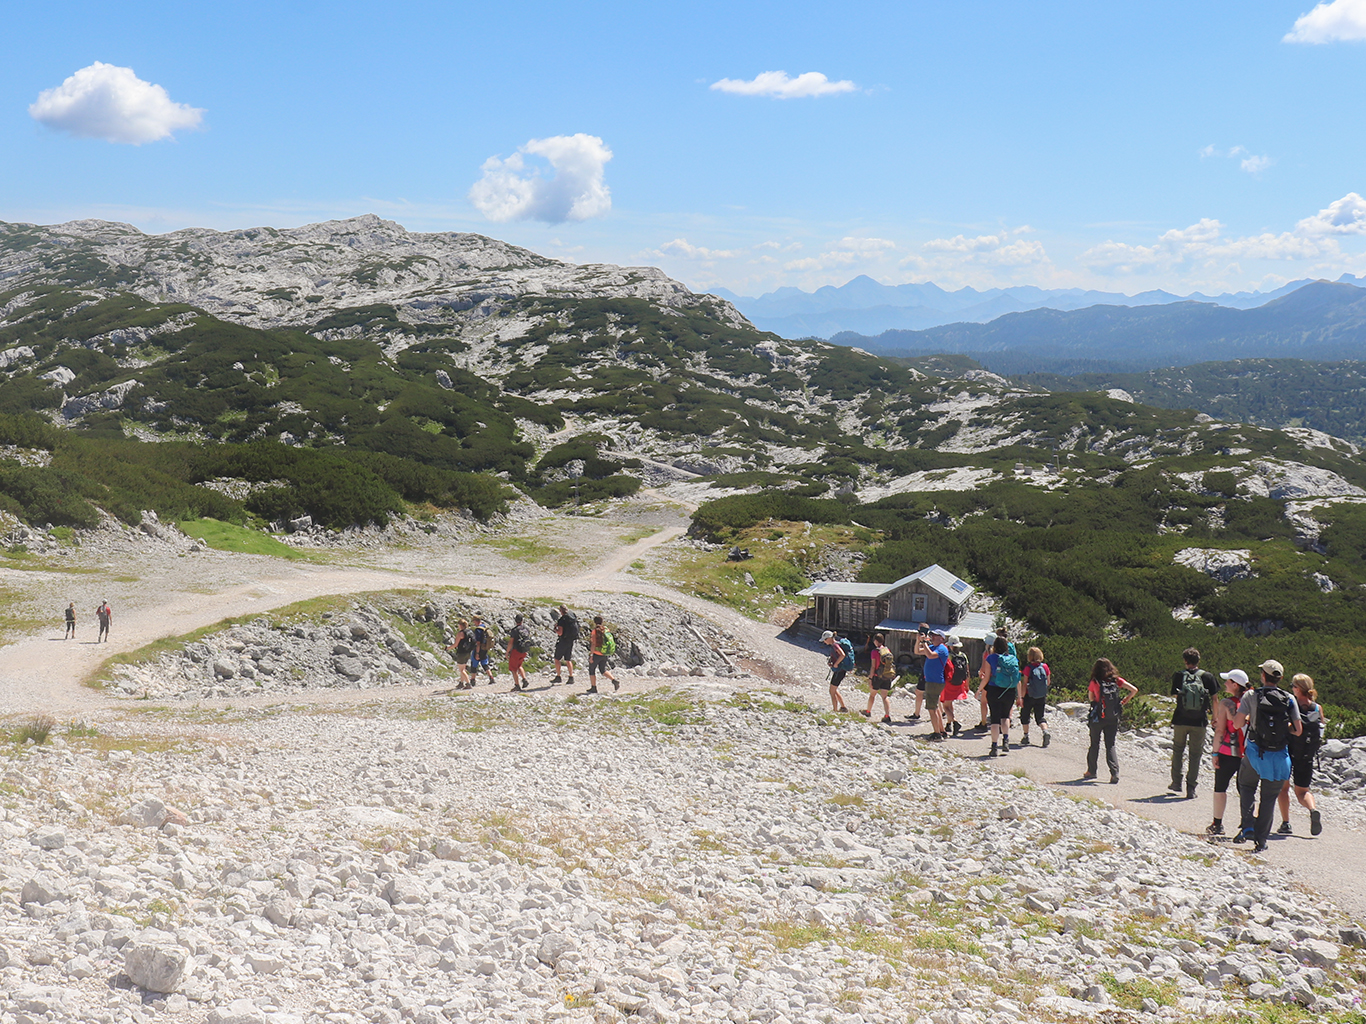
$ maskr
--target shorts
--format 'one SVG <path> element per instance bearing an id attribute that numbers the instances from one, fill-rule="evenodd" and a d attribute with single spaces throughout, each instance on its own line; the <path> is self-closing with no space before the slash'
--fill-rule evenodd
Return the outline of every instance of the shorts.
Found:
<path id="1" fill-rule="evenodd" d="M 1230 781 L 1237 775 L 1242 760 L 1241 756 L 1223 754 L 1219 754 L 1216 759 L 1214 782 L 1214 793 L 1227 793 Z"/>
<path id="2" fill-rule="evenodd" d="M 847 670 L 843 669 L 833 669 L 829 685 L 833 688 L 838 688 L 847 674 Z"/>
<path id="3" fill-rule="evenodd" d="M 480 658 L 472 656 L 469 662 L 469 667 L 476 670 L 481 669 L 490 669 L 490 659 L 487 657 Z"/>
<path id="4" fill-rule="evenodd" d="M 1310 788 L 1312 782 L 1314 763 L 1313 756 L 1298 758 L 1292 755 L 1291 761 L 1292 773 L 1291 778 L 1293 786 L 1305 789 Z"/>
<path id="5" fill-rule="evenodd" d="M 945 686 L 940 697 L 941 703 L 948 704 L 967 698 L 968 693 L 968 686 L 964 683 L 953 683 Z"/>
<path id="6" fill-rule="evenodd" d="M 939 704 L 944 687 L 942 682 L 927 682 L 925 684 L 925 703 L 932 708 Z"/>
<path id="7" fill-rule="evenodd" d="M 892 679 L 882 678 L 874 676 L 870 678 L 870 688 L 875 691 L 890 691 L 893 681 Z"/>
<path id="8" fill-rule="evenodd" d="M 607 655 L 595 653 L 590 655 L 589 666 L 589 671 L 590 677 L 600 674 L 604 674 L 608 673 Z"/>
<path id="9" fill-rule="evenodd" d="M 1017 695 L 1016 687 L 1000 687 L 987 685 L 986 689 L 989 709 L 989 723 L 997 723 L 1010 720 Z"/>
<path id="10" fill-rule="evenodd" d="M 573 657 L 573 653 L 574 639 L 561 636 L 557 639 L 554 652 L 554 660 L 559 661 L 572 661 Z"/>
<path id="11" fill-rule="evenodd" d="M 926 688 L 926 681 L 922 678 L 917 681 L 916 689 L 921 692 L 925 692 Z"/>
<path id="12" fill-rule="evenodd" d="M 527 656 L 527 652 L 523 652 L 513 649 L 508 656 L 508 666 L 510 671 L 515 672 L 520 670 Z"/>
<path id="13" fill-rule="evenodd" d="M 1021 715 L 1022 724 L 1028 722 L 1032 713 L 1037 724 L 1042 727 L 1045 720 L 1046 697 L 1032 697 L 1026 694 L 1023 700 Z"/>

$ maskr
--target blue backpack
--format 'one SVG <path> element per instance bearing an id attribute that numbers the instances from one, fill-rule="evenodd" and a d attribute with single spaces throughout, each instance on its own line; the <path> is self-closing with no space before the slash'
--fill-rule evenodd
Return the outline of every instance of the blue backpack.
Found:
<path id="1" fill-rule="evenodd" d="M 990 680 L 990 685 L 1003 688 L 1010 687 L 1017 687 L 1021 678 L 1020 666 L 1013 645 L 1010 645 L 1006 653 L 997 656 L 998 659 Z"/>

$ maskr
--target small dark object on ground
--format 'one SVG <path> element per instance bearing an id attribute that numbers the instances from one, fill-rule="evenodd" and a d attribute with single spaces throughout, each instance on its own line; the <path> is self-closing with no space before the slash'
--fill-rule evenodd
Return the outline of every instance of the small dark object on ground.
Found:
<path id="1" fill-rule="evenodd" d="M 752 557 L 749 550 L 737 547 L 732 547 L 727 555 L 727 561 L 741 561 L 750 559 Z"/>

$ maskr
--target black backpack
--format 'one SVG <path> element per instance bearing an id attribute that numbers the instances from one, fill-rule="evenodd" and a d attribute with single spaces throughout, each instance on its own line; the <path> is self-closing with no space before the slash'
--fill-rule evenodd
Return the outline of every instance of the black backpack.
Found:
<path id="1" fill-rule="evenodd" d="M 511 632 L 511 636 L 514 649 L 520 653 L 526 653 L 530 651 L 532 644 L 532 639 L 530 629 L 523 623 L 514 626 Z"/>
<path id="2" fill-rule="evenodd" d="M 1122 716 L 1122 703 L 1119 684 L 1116 678 L 1110 677 L 1098 681 L 1100 699 L 1097 703 L 1100 721 L 1117 720 Z"/>
<path id="3" fill-rule="evenodd" d="M 1183 680 L 1179 690 L 1179 706 L 1183 711 L 1203 714 L 1207 709 L 1209 698 L 1209 694 L 1202 680 L 1202 673 L 1197 669 L 1185 669 L 1183 673 Z"/>
<path id="4" fill-rule="evenodd" d="M 1254 738 L 1261 752 L 1275 752 L 1285 750 L 1289 740 L 1290 732 L 1289 728 L 1290 716 L 1289 702 L 1292 698 L 1285 691 L 1274 685 L 1267 685 L 1257 688 Z"/>
<path id="5" fill-rule="evenodd" d="M 573 613 L 566 612 L 560 619 L 560 624 L 562 628 L 562 632 L 561 636 L 565 639 L 571 641 L 575 641 L 579 638 L 580 630 L 578 619 Z"/>
<path id="6" fill-rule="evenodd" d="M 1321 708 L 1316 703 L 1306 707 L 1301 707 L 1302 732 L 1300 736 L 1290 738 L 1290 742 L 1297 757 L 1307 758 L 1315 756 L 1321 747 L 1323 739 L 1323 724 Z"/>

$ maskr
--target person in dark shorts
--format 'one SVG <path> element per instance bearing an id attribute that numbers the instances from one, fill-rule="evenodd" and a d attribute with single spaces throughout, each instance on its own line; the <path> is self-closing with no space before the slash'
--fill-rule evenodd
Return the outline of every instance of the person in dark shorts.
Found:
<path id="1" fill-rule="evenodd" d="M 1041 747 L 1049 747 L 1050 737 L 1045 718 L 1048 692 L 1051 679 L 1051 672 L 1039 647 L 1030 647 L 1027 652 L 1027 665 L 1021 676 L 1017 702 L 1021 709 L 1021 723 L 1022 727 L 1021 746 L 1030 746 L 1029 731 L 1031 715 L 1041 731 Z"/>
<path id="2" fill-rule="evenodd" d="M 602 615 L 596 615 L 593 619 L 593 627 L 590 634 L 590 657 L 589 670 L 590 686 L 586 693 L 598 693 L 596 681 L 598 675 L 602 675 L 611 682 L 614 690 L 619 690 L 619 683 L 612 674 L 608 666 L 608 632 L 605 627 Z"/>
<path id="3" fill-rule="evenodd" d="M 846 675 L 854 666 L 854 654 L 851 642 L 844 638 L 837 638 L 834 632 L 827 630 L 822 634 L 821 643 L 830 648 L 827 660 L 830 671 L 829 691 L 832 703 L 832 712 L 847 712 L 848 710 L 839 692 L 839 687 Z"/>
<path id="4" fill-rule="evenodd" d="M 471 688 L 473 684 L 469 672 L 469 662 L 473 647 L 473 642 L 469 634 L 469 622 L 463 618 L 458 620 L 458 627 L 454 638 L 454 642 L 446 647 L 451 654 L 459 669 L 460 681 L 455 688 L 463 690 Z"/>
<path id="5" fill-rule="evenodd" d="M 569 611 L 566 605 L 562 604 L 559 608 L 559 614 L 555 626 L 555 632 L 557 637 L 554 654 L 556 674 L 551 681 L 551 686 L 565 682 L 572 686 L 574 682 L 574 669 L 573 656 L 574 646 L 579 637 L 580 629 L 577 617 Z M 564 677 L 564 667 L 567 667 L 567 681 Z"/>
<path id="6" fill-rule="evenodd" d="M 924 658 L 925 700 L 933 730 L 930 740 L 941 741 L 947 737 L 943 724 L 943 717 L 940 705 L 945 683 L 944 679 L 945 665 L 949 662 L 950 655 L 941 630 L 933 628 L 926 633 L 917 635 L 916 654 Z"/>
<path id="7" fill-rule="evenodd" d="M 1305 674 L 1297 674 L 1292 679 L 1292 694 L 1299 706 L 1303 729 L 1299 735 L 1291 735 L 1289 742 L 1291 761 L 1291 778 L 1286 781 L 1278 798 L 1278 805 L 1282 822 L 1278 830 L 1279 834 L 1294 834 L 1289 819 L 1290 804 L 1289 800 L 1292 784 L 1297 801 L 1310 812 L 1311 835 L 1318 836 L 1322 831 L 1321 815 L 1310 790 L 1312 782 L 1315 757 L 1320 747 L 1327 721 L 1318 702 L 1313 679 Z"/>
<path id="8" fill-rule="evenodd" d="M 1205 834 L 1215 836 L 1224 835 L 1223 821 L 1229 784 L 1237 775 L 1242 761 L 1244 739 L 1242 730 L 1234 728 L 1232 722 L 1243 694 L 1250 684 L 1246 673 L 1240 669 L 1234 669 L 1219 675 L 1224 680 L 1225 694 L 1214 703 L 1213 714 L 1212 766 L 1214 773 L 1213 819 Z"/>
<path id="9" fill-rule="evenodd" d="M 96 615 L 98 626 L 97 642 L 108 642 L 110 626 L 112 621 L 112 611 L 107 601 L 102 601 L 96 610 Z"/>
<path id="10" fill-rule="evenodd" d="M 1018 690 L 1021 674 L 1014 646 L 1003 636 L 997 635 L 991 639 L 991 652 L 984 658 L 981 673 L 988 706 L 988 721 L 992 744 L 988 757 L 1009 753 L 1009 725 L 1018 697 Z"/>
<path id="11" fill-rule="evenodd" d="M 469 629 L 469 633 L 473 642 L 473 649 L 470 661 L 470 673 L 472 681 L 476 678 L 480 670 L 484 671 L 490 685 L 495 685 L 496 679 L 492 667 L 491 653 L 492 643 L 492 631 L 479 614 L 474 614 Z"/>
<path id="12" fill-rule="evenodd" d="M 885 636 L 879 632 L 874 638 L 869 679 L 870 683 L 868 706 L 862 713 L 865 717 L 870 717 L 875 698 L 881 697 L 884 713 L 881 721 L 885 724 L 891 724 L 889 696 L 892 685 L 897 677 L 895 658 L 891 651 L 885 644 Z"/>
<path id="13" fill-rule="evenodd" d="M 65 632 L 64 639 L 70 639 L 75 637 L 76 616 L 74 602 L 71 602 L 65 612 Z"/>

